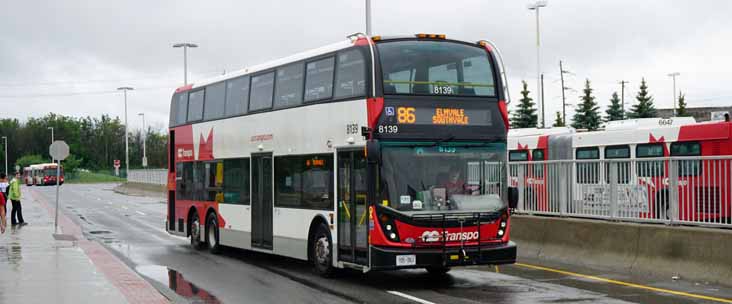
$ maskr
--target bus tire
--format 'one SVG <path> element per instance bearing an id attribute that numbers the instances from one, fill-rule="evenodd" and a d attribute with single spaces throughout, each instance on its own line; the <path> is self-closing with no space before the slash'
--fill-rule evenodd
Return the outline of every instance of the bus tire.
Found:
<path id="1" fill-rule="evenodd" d="M 216 254 L 220 253 L 221 249 L 219 242 L 219 233 L 217 217 L 215 213 L 211 212 L 207 217 L 206 232 L 205 239 L 205 243 L 211 253 Z"/>
<path id="2" fill-rule="evenodd" d="M 190 242 L 193 249 L 199 250 L 203 248 L 203 244 L 200 240 L 200 220 L 198 214 L 196 210 L 192 210 L 191 214 L 189 217 L 189 226 Z"/>
<path id="3" fill-rule="evenodd" d="M 450 267 L 442 266 L 431 266 L 425 268 L 430 275 L 435 276 L 442 276 L 444 275 L 452 269 Z"/>
<path id="4" fill-rule="evenodd" d="M 315 272 L 324 277 L 330 277 L 334 274 L 335 270 L 332 264 L 332 240 L 328 226 L 321 222 L 313 231 L 310 237 L 311 245 L 311 258 Z"/>

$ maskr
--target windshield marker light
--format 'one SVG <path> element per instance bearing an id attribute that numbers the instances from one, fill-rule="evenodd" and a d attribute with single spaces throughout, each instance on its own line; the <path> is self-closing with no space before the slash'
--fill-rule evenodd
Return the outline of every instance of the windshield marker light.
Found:
<path id="1" fill-rule="evenodd" d="M 446 39 L 446 35 L 442 34 L 433 34 L 419 33 L 415 35 L 418 38 L 422 38 L 439 39 Z"/>

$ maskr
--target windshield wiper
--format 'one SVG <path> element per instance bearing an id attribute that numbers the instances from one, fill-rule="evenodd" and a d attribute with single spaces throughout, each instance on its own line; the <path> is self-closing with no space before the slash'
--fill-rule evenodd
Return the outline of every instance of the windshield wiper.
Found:
<path id="1" fill-rule="evenodd" d="M 435 142 L 431 147 L 437 146 L 445 142 L 447 142 L 452 140 L 456 137 L 455 136 L 451 134 L 446 137 Z"/>

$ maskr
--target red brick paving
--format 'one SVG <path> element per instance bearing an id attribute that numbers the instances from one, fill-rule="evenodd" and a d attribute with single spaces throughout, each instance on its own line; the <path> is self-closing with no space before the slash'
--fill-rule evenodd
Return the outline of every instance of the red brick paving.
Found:
<path id="1" fill-rule="evenodd" d="M 82 249 L 92 262 L 125 297 L 129 303 L 170 303 L 168 299 L 163 296 L 148 282 L 131 269 L 99 243 L 87 240 L 83 235 L 81 227 L 68 218 L 63 212 L 59 212 L 59 226 L 64 233 L 73 235 L 78 239 L 77 244 Z M 32 197 L 54 217 L 55 208 L 41 195 L 32 189 L 25 188 L 30 191 Z"/>

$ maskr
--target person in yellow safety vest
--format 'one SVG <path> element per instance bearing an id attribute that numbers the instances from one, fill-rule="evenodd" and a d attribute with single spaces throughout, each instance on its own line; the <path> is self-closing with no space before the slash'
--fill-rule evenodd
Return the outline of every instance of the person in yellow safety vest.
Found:
<path id="1" fill-rule="evenodd" d="M 12 203 L 11 220 L 11 226 L 20 225 L 22 226 L 27 224 L 24 220 L 22 215 L 21 198 L 21 190 L 20 186 L 21 182 L 21 176 L 20 172 L 16 172 L 15 177 L 10 183 L 9 199 Z"/>

